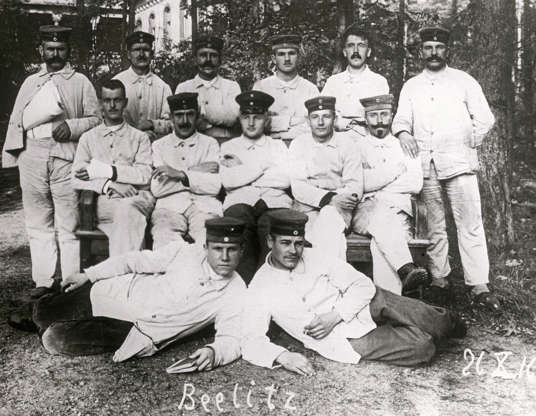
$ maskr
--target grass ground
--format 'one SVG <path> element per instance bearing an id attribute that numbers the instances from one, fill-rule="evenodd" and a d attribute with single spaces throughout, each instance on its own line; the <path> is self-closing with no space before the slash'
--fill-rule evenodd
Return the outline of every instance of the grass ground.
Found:
<path id="1" fill-rule="evenodd" d="M 7 313 L 16 305 L 16 298 L 31 286 L 29 249 L 24 232 L 20 193 L 13 180 L 0 183 L 1 204 L 0 209 L 0 360 L 0 416 L 35 415 L 189 415 L 217 414 L 230 415 L 424 415 L 536 415 L 536 305 L 534 273 L 536 269 L 536 222 L 529 208 L 515 207 L 516 223 L 519 241 L 511 250 L 492 260 L 493 284 L 504 305 L 504 312 L 499 315 L 484 314 L 474 309 L 465 293 L 459 267 L 455 267 L 453 275 L 456 299 L 451 306 L 462 313 L 472 324 L 466 339 L 445 345 L 431 365 L 408 370 L 366 361 L 354 366 L 335 363 L 308 352 L 316 371 L 313 377 L 300 377 L 280 369 L 272 371 L 254 367 L 242 361 L 208 373 L 197 375 L 167 375 L 165 368 L 203 343 L 204 339 L 190 339 L 185 343 L 173 346 L 150 358 L 133 360 L 120 364 L 112 363 L 110 354 L 74 358 L 50 356 L 40 347 L 37 335 L 15 331 L 6 324 Z M 281 339 L 292 349 L 301 350 L 300 346 L 287 339 Z"/>

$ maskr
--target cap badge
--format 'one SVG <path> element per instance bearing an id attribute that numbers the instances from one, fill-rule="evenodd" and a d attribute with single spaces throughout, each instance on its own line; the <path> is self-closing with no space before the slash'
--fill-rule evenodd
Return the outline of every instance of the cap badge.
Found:
<path id="1" fill-rule="evenodd" d="M 252 106 L 254 106 L 254 102 L 252 101 L 250 101 L 249 105 Z"/>
<path id="2" fill-rule="evenodd" d="M 232 226 L 230 229 L 231 232 L 234 232 L 235 230 L 234 226 L 233 228 Z"/>
<path id="3" fill-rule="evenodd" d="M 323 108 L 322 104 L 321 106 L 320 104 L 318 107 L 319 110 L 322 110 Z"/>
<path id="4" fill-rule="evenodd" d="M 323 101 L 322 98 L 319 98 L 318 101 L 319 104 L 322 104 Z"/>
<path id="5" fill-rule="evenodd" d="M 296 235 L 294 236 L 298 235 L 298 231 L 296 230 L 294 230 L 293 233 L 293 235 Z"/>
<path id="6" fill-rule="evenodd" d="M 433 40 L 436 41 L 437 41 L 437 37 L 438 36 L 434 35 Z"/>
<path id="7" fill-rule="evenodd" d="M 52 37 L 53 41 L 57 41 L 58 39 L 57 35 L 53 35 L 53 39 Z"/>
<path id="8" fill-rule="evenodd" d="M 254 98 L 254 94 L 252 92 L 250 95 L 250 98 Z"/>
<path id="9" fill-rule="evenodd" d="M 227 236 L 223 238 L 224 243 L 225 242 L 228 242 L 229 240 L 229 236 L 228 238 Z"/>

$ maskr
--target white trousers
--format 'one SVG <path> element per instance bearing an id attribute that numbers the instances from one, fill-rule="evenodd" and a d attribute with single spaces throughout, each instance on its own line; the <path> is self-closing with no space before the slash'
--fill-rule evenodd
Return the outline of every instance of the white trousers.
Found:
<path id="1" fill-rule="evenodd" d="M 97 210 L 98 228 L 104 232 L 107 236 L 109 241 L 109 255 L 111 257 L 132 251 L 137 251 L 143 248 L 144 239 L 147 220 L 154 208 L 155 200 L 150 191 L 141 190 L 136 196 L 125 198 L 109 198 L 105 195 L 99 196 L 97 202 Z"/>
<path id="2" fill-rule="evenodd" d="M 448 276 L 451 270 L 448 258 L 449 249 L 445 216 L 445 209 L 442 196 L 443 190 L 446 194 L 447 202 L 451 207 L 456 227 L 459 250 L 464 273 L 465 283 L 472 286 L 489 283 L 489 262 L 484 228 L 482 220 L 480 197 L 477 178 L 475 174 L 463 174 L 447 180 L 438 180 L 435 166 L 432 161 L 430 172 L 430 177 L 424 179 L 422 194 L 427 210 L 427 223 L 429 237 L 431 244 L 427 251 L 429 263 L 429 269 L 433 278 L 442 278 Z"/>
<path id="3" fill-rule="evenodd" d="M 201 211 L 193 202 L 183 213 L 176 212 L 166 208 L 157 208 L 152 212 L 151 221 L 152 226 L 151 231 L 153 238 L 153 249 L 157 249 L 173 241 L 181 240 L 187 232 L 196 242 L 204 243 L 206 239 L 206 234 L 205 221 L 209 219 L 218 217 L 218 215 Z"/>
<path id="4" fill-rule="evenodd" d="M 334 206 L 328 205 L 317 211 L 311 211 L 306 213 L 309 218 L 305 230 L 305 238 L 312 244 L 314 248 L 320 249 L 327 257 L 338 257 L 346 262 L 346 253 L 347 247 L 345 234 L 345 230 L 347 226 L 343 217 Z"/>
<path id="5" fill-rule="evenodd" d="M 26 228 L 29 240 L 32 265 L 32 277 L 37 287 L 51 287 L 56 267 L 59 248 L 62 279 L 79 271 L 80 264 L 79 251 L 79 242 L 74 233 L 78 224 L 78 195 L 71 185 L 71 170 L 72 162 L 54 157 L 49 156 L 49 150 L 54 143 L 52 138 L 27 140 L 26 148 L 19 156 L 18 163 Z"/>
<path id="6" fill-rule="evenodd" d="M 396 208 L 390 207 L 374 199 L 370 198 L 360 203 L 355 214 L 353 226 L 353 231 L 371 237 L 371 252 L 373 260 L 373 279 L 376 285 L 395 294 L 401 295 L 402 289 L 402 284 L 397 272 L 402 266 L 413 261 L 407 242 L 410 228 L 410 216 Z"/>

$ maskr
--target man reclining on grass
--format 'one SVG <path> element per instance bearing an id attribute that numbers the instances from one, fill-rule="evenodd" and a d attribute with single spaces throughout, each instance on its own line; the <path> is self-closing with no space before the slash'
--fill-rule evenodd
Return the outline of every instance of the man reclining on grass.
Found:
<path id="1" fill-rule="evenodd" d="M 49 353 L 75 356 L 95 354 L 116 350 L 113 359 L 117 363 L 135 356 L 139 357 L 150 356 L 176 340 L 198 331 L 211 323 L 215 324 L 216 333 L 214 342 L 199 349 L 191 355 L 199 371 L 212 369 L 229 363 L 240 357 L 240 330 L 242 306 L 240 302 L 244 297 L 246 288 L 244 282 L 235 270 L 242 254 L 243 222 L 232 218 L 214 218 L 206 221 L 206 247 L 196 244 L 190 245 L 181 241 L 173 242 L 155 251 L 132 252 L 111 258 L 67 279 L 64 284 L 65 293 L 43 297 L 34 305 L 33 320 L 41 336 L 42 345 Z"/>
<path id="2" fill-rule="evenodd" d="M 374 286 L 372 281 L 347 263 L 337 258 L 330 258 L 314 248 L 304 248 L 304 235 L 307 216 L 297 211 L 284 209 L 270 213 L 270 232 L 267 243 L 271 249 L 264 264 L 257 272 L 248 288 L 244 314 L 242 353 L 244 359 L 256 365 L 272 368 L 276 364 L 280 364 L 285 368 L 300 374 L 308 375 L 313 373 L 313 367 L 306 357 L 298 353 L 290 352 L 284 348 L 271 342 L 266 335 L 271 318 L 290 335 L 325 357 L 339 362 L 358 363 L 361 359 L 376 360 L 403 366 L 413 366 L 430 361 L 436 352 L 435 343 L 444 338 L 465 336 L 467 326 L 453 313 L 443 308 L 431 306 L 420 301 L 400 296 Z"/>

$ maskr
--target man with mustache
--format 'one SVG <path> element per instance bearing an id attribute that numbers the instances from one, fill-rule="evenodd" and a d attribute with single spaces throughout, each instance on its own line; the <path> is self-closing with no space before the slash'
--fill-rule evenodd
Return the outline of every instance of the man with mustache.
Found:
<path id="1" fill-rule="evenodd" d="M 447 65 L 448 53 L 449 31 L 438 26 L 420 30 L 421 44 L 420 53 L 425 65 L 423 72 L 407 81 L 401 91 L 398 109 L 392 125 L 393 134 L 397 136 L 404 151 L 413 157 L 420 155 L 424 176 L 422 195 L 427 208 L 428 233 L 431 244 L 428 250 L 429 267 L 432 277 L 431 298 L 442 305 L 451 297 L 448 278 L 451 271 L 448 258 L 448 242 L 442 193 L 446 192 L 456 225 L 460 255 L 464 273 L 465 282 L 476 305 L 493 310 L 501 308 L 498 300 L 488 289 L 489 262 L 482 218 L 480 198 L 476 173 L 478 166 L 477 148 L 494 123 L 494 118 L 479 83 L 468 74 Z"/>
<path id="2" fill-rule="evenodd" d="M 197 242 L 205 242 L 205 220 L 222 215 L 222 205 L 217 196 L 221 188 L 221 181 L 219 175 L 219 145 L 215 139 L 196 131 L 196 122 L 199 114 L 197 93 L 182 93 L 168 97 L 168 101 L 171 112 L 174 132 L 153 143 L 153 164 L 155 168 L 151 182 L 151 191 L 157 199 L 155 209 L 151 217 L 153 244 L 155 250 L 172 241 L 183 239 L 186 234 Z"/>
<path id="3" fill-rule="evenodd" d="M 359 100 L 365 111 L 368 134 L 357 143 L 362 158 L 364 185 L 364 195 L 356 209 L 352 229 L 357 233 L 371 236 L 371 250 L 373 261 L 373 273 L 374 281 L 377 286 L 399 295 L 429 283 L 429 276 L 425 269 L 414 264 L 407 242 L 412 212 L 411 195 L 419 193 L 422 187 L 422 172 L 420 158 L 414 159 L 404 154 L 398 140 L 390 134 L 393 100 L 393 95 L 380 95 Z"/>
<path id="4" fill-rule="evenodd" d="M 241 136 L 223 143 L 221 147 L 220 172 L 222 183 L 227 193 L 224 203 L 224 216 L 239 218 L 247 224 L 244 239 L 244 256 L 237 270 L 245 281 L 249 283 L 268 251 L 266 243 L 266 235 L 268 231 L 267 212 L 279 208 L 288 208 L 293 204 L 288 191 L 290 186 L 288 150 L 285 144 L 280 140 L 276 140 L 264 134 L 265 127 L 268 120 L 268 108 L 275 102 L 272 96 L 262 92 L 253 90 L 237 95 L 236 100 L 240 107 L 240 122 L 243 132 Z"/>
<path id="5" fill-rule="evenodd" d="M 362 98 L 390 93 L 387 80 L 381 75 L 370 70 L 367 64 L 372 52 L 371 39 L 371 34 L 359 28 L 357 24 L 353 24 L 346 29 L 342 37 L 343 47 L 343 55 L 347 62 L 346 70 L 328 78 L 321 95 L 337 97 L 337 118 L 335 127 L 339 131 L 347 131 L 353 137 L 357 139 L 367 134 L 364 127 L 364 111 L 359 101 Z"/>
<path id="6" fill-rule="evenodd" d="M 65 293 L 44 297 L 33 308 L 33 329 L 39 331 L 42 345 L 49 354 L 74 356 L 98 354 L 114 351 L 113 362 L 122 362 L 130 358 L 151 356 L 172 343 L 213 324 L 216 330 L 214 341 L 198 349 L 188 357 L 196 371 L 206 371 L 228 364 L 240 357 L 240 346 L 242 301 L 245 296 L 245 286 L 235 270 L 242 253 L 242 238 L 244 224 L 235 219 L 218 218 L 206 221 L 206 239 L 204 243 L 190 245 L 178 240 L 156 251 L 133 252 L 113 257 L 70 277 L 64 283 Z"/>
<path id="7" fill-rule="evenodd" d="M 194 78 L 180 83 L 176 89 L 175 94 L 186 92 L 198 93 L 199 113 L 197 124 L 197 131 L 223 141 L 237 135 L 235 129 L 239 113 L 239 108 L 234 98 L 240 93 L 240 87 L 237 82 L 224 78 L 218 74 L 222 59 L 223 39 L 207 34 L 199 37 L 194 46 L 195 57 L 198 73 Z"/>
<path id="8" fill-rule="evenodd" d="M 299 53 L 301 38 L 297 35 L 275 35 L 271 39 L 273 53 L 272 60 L 276 67 L 276 71 L 274 75 L 258 81 L 254 85 L 253 89 L 262 91 L 274 97 L 274 103 L 270 108 L 270 137 L 277 139 L 283 139 L 289 141 L 309 131 L 307 119 L 307 114 L 302 102 L 319 95 L 318 88 L 312 83 L 298 75 Z"/>
<path id="9" fill-rule="evenodd" d="M 24 212 L 32 263 L 32 278 L 37 286 L 30 291 L 30 297 L 35 298 L 54 291 L 53 286 L 59 248 L 62 280 L 79 270 L 79 243 L 74 233 L 78 223 L 78 197 L 71 184 L 70 178 L 72 163 L 80 135 L 100 123 L 100 114 L 95 89 L 87 78 L 73 69 L 69 62 L 71 28 L 59 26 L 41 26 L 40 30 L 41 42 L 39 50 L 44 63 L 38 72 L 26 78 L 17 96 L 10 119 L 2 154 L 2 167 L 6 168 L 18 165 Z"/>
<path id="10" fill-rule="evenodd" d="M 142 31 L 137 31 L 132 33 L 126 38 L 128 58 L 131 65 L 128 69 L 117 74 L 114 78 L 120 80 L 125 86 L 128 103 L 124 113 L 125 120 L 134 127 L 145 132 L 152 141 L 171 132 L 171 124 L 169 118 L 169 109 L 166 98 L 172 94 L 171 88 L 158 76 L 151 71 L 151 63 L 154 56 L 153 44 L 155 39 L 153 35 Z"/>
<path id="11" fill-rule="evenodd" d="M 147 134 L 129 125 L 122 116 L 128 101 L 126 97 L 124 85 L 118 80 L 114 79 L 103 83 L 101 99 L 104 123 L 83 134 L 78 147 L 73 165 L 73 188 L 80 190 L 90 190 L 98 193 L 96 214 L 98 222 L 96 226 L 108 236 L 110 257 L 142 248 L 147 220 L 154 206 L 154 198 L 148 188 L 152 170 L 151 146 Z"/>
<path id="12" fill-rule="evenodd" d="M 291 159 L 291 187 L 294 198 L 294 208 L 307 214 L 310 220 L 307 228 L 306 237 L 314 246 L 331 255 L 346 259 L 346 232 L 350 231 L 353 213 L 363 194 L 363 175 L 361 157 L 353 140 L 344 133 L 334 131 L 336 101 L 335 97 L 320 96 L 306 101 L 304 105 L 307 109 L 311 133 L 303 135 L 293 140 L 289 148 Z"/>
<path id="13" fill-rule="evenodd" d="M 466 336 L 466 326 L 457 315 L 445 309 L 428 305 L 418 300 L 402 297 L 374 286 L 371 280 L 344 261 L 327 255 L 323 251 L 305 247 L 304 231 L 307 215 L 291 210 L 280 210 L 270 213 L 270 228 L 267 242 L 271 250 L 262 266 L 255 275 L 247 291 L 243 317 L 243 331 L 242 354 L 244 359 L 255 365 L 271 368 L 279 364 L 286 369 L 302 375 L 312 375 L 314 371 L 313 365 L 303 354 L 291 351 L 271 341 L 266 334 L 271 320 L 308 349 L 315 351 L 324 357 L 339 362 L 356 364 L 362 359 L 379 361 L 400 366 L 413 366 L 429 362 L 435 354 L 437 344 L 446 338 Z"/>

